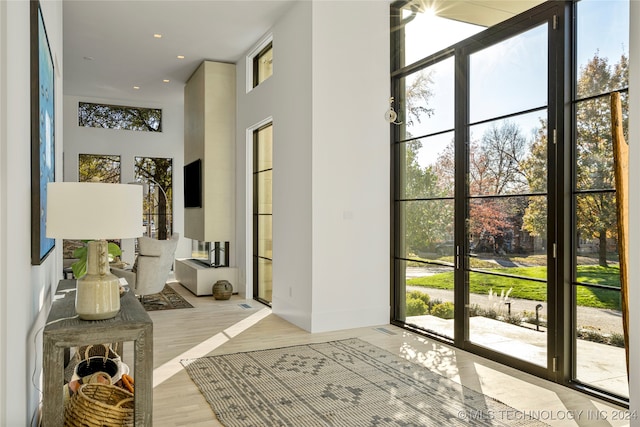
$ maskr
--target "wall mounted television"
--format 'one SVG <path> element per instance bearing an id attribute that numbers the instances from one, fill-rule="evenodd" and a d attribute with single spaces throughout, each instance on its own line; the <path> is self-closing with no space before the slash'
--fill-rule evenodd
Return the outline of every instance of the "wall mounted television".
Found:
<path id="1" fill-rule="evenodd" d="M 202 181 L 201 160 L 198 159 L 184 166 L 184 207 L 189 208 L 202 207 Z"/>

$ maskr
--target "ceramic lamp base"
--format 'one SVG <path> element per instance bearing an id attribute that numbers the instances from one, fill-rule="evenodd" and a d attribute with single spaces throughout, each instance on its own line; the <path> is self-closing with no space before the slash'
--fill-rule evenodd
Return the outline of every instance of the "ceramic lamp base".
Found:
<path id="1" fill-rule="evenodd" d="M 80 319 L 87 320 L 98 320 L 109 319 L 115 317 L 120 309 L 119 279 L 115 276 L 109 273 L 110 278 L 103 276 L 99 277 L 98 280 L 94 280 L 87 274 L 77 281 L 76 290 L 76 302 L 75 300 L 76 311 Z"/>
<path id="2" fill-rule="evenodd" d="M 80 319 L 87 320 L 101 320 L 113 318 L 117 315 L 120 309 L 120 283 L 118 278 L 109 271 L 107 251 L 107 242 L 105 240 L 89 242 L 88 249 L 87 267 L 88 273 L 76 281 L 76 299 L 75 303 L 76 311 Z"/>

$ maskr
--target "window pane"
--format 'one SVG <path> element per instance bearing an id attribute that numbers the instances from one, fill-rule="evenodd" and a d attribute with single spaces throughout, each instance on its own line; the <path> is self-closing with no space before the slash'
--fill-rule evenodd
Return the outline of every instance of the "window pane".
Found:
<path id="1" fill-rule="evenodd" d="M 614 193 L 593 192 L 595 193 L 578 194 L 575 199 L 576 205 L 576 222 L 577 262 L 578 277 L 589 283 L 594 283 L 619 286 L 619 276 L 617 238 L 617 209 Z M 597 276 L 597 282 L 580 274 L 581 269 L 591 265 L 600 266 L 602 275 Z"/>
<path id="2" fill-rule="evenodd" d="M 79 126 L 115 129 L 120 129 L 140 131 L 157 132 L 162 132 L 162 110 L 158 109 L 100 104 L 88 103 L 79 102 L 78 113 Z"/>
<path id="3" fill-rule="evenodd" d="M 520 111 L 547 106 L 547 24 L 535 28 L 475 53 L 470 56 L 470 77 L 469 81 L 470 95 L 470 119 L 472 123 Z"/>
<path id="4" fill-rule="evenodd" d="M 454 221 L 453 217 L 454 211 L 453 200 L 431 200 L 427 201 L 398 202 L 399 216 L 398 220 L 404 224 L 404 247 L 397 247 L 397 257 L 430 260 L 437 260 L 453 262 L 453 257 Z"/>
<path id="5" fill-rule="evenodd" d="M 469 159 L 469 191 L 471 195 L 520 194 L 534 192 L 547 193 L 547 136 L 546 121 L 547 109 L 539 111 L 472 126 L 470 130 Z"/>
<path id="6" fill-rule="evenodd" d="M 453 266 L 435 265 L 428 265 L 403 261 L 397 261 L 398 266 L 404 273 L 406 278 L 405 291 L 401 296 L 399 303 L 399 319 L 404 321 L 408 324 L 427 330 L 444 337 L 452 338 L 454 334 L 454 270 Z"/>
<path id="7" fill-rule="evenodd" d="M 401 84 L 405 86 L 405 104 L 401 110 L 398 121 L 403 121 L 406 131 L 406 138 L 421 136 L 447 130 L 453 129 L 455 112 L 454 107 L 454 58 L 451 57 L 436 64 L 418 71 L 402 79 Z"/>
<path id="8" fill-rule="evenodd" d="M 469 338 L 474 343 L 541 366 L 547 366 L 547 311 L 546 307 L 547 291 L 547 283 L 471 272 L 469 276 L 470 301 Z M 495 267 L 494 271 L 504 270 Z"/>
<path id="9" fill-rule="evenodd" d="M 608 97 L 579 102 L 576 107 L 576 130 L 577 134 L 576 149 L 576 190 L 600 189 L 611 189 L 615 186 L 613 160 L 613 146 L 611 137 L 610 106 Z"/>
<path id="10" fill-rule="evenodd" d="M 143 217 L 144 235 L 150 237 L 164 240 L 171 236 L 172 232 L 172 215 L 173 211 L 172 204 L 172 158 L 161 158 L 135 157 L 134 174 L 136 180 L 144 185 L 143 212 Z"/>
<path id="11" fill-rule="evenodd" d="M 272 260 L 266 260 L 261 258 L 257 258 L 258 276 L 258 297 L 263 300 L 271 302 L 272 298 Z"/>
<path id="12" fill-rule="evenodd" d="M 257 138 L 256 142 L 257 146 L 256 161 L 256 172 L 271 169 L 273 166 L 272 162 L 273 138 L 273 126 L 270 125 L 257 131 Z"/>
<path id="13" fill-rule="evenodd" d="M 272 215 L 258 215 L 258 256 L 266 258 L 272 259 Z"/>
<path id="14" fill-rule="evenodd" d="M 79 173 L 78 178 L 79 182 L 86 182 L 91 181 L 109 183 L 120 183 L 121 169 L 121 165 L 120 156 L 116 155 L 107 155 L 79 154 Z"/>
<path id="15" fill-rule="evenodd" d="M 263 214 L 268 214 L 272 213 L 272 171 L 271 170 L 263 172 L 256 175 L 257 179 L 258 203 L 258 213 Z"/>
<path id="16" fill-rule="evenodd" d="M 273 47 L 271 43 L 258 54 L 254 59 L 254 87 L 258 86 L 261 83 L 268 78 L 273 74 Z"/>
<path id="17" fill-rule="evenodd" d="M 576 3 L 577 17 L 577 70 L 580 77 L 577 86 L 577 96 L 581 98 L 608 92 L 628 86 L 629 10 L 629 0 L 582 0 Z"/>
<path id="18" fill-rule="evenodd" d="M 576 376 L 578 380 L 598 387 L 622 396 L 629 396 L 627 375 L 624 337 L 620 304 L 620 292 L 616 290 L 606 290 L 584 286 L 576 286 L 576 302 L 577 308 L 576 323 Z"/>
<path id="19" fill-rule="evenodd" d="M 451 19 L 444 18 L 438 16 L 431 10 L 413 13 L 409 8 L 416 3 L 411 1 L 407 9 L 402 9 L 402 19 L 407 24 L 402 27 L 405 31 L 404 60 L 402 61 L 403 65 L 408 65 L 448 47 L 485 29 L 485 27 Z"/>
<path id="20" fill-rule="evenodd" d="M 546 196 L 515 196 L 504 198 L 489 198 L 473 199 L 469 200 L 468 233 L 469 245 L 471 252 L 481 257 L 487 255 L 492 257 L 496 255 L 514 257 L 518 257 L 517 264 L 513 262 L 505 262 L 514 266 L 521 264 L 534 266 L 546 264 L 546 243 L 548 210 Z"/>
<path id="21" fill-rule="evenodd" d="M 454 152 L 453 131 L 445 134 L 410 141 L 396 145 L 398 159 L 403 159 L 404 163 L 400 165 L 404 177 L 403 186 L 400 190 L 400 198 L 405 199 L 452 197 L 454 193 Z"/>

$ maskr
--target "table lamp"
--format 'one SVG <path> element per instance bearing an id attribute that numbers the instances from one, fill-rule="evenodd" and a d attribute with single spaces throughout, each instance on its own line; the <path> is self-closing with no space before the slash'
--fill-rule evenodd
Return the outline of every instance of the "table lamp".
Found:
<path id="1" fill-rule="evenodd" d="M 110 272 L 106 239 L 136 238 L 142 235 L 142 187 L 135 185 L 88 182 L 54 182 L 47 185 L 46 236 L 53 238 L 89 240 L 87 254 L 87 274 L 77 279 L 75 307 L 79 318 L 85 320 L 101 320 L 115 317 L 120 309 L 120 280 Z"/>

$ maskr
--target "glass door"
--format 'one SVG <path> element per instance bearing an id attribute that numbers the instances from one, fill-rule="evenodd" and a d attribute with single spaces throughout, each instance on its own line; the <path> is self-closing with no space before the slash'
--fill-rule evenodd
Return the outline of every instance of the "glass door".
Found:
<path id="1" fill-rule="evenodd" d="M 253 226 L 254 252 L 254 297 L 263 303 L 272 304 L 272 265 L 273 261 L 272 248 L 272 186 L 273 166 L 272 159 L 273 143 L 272 122 L 254 131 L 254 222 Z"/>
<path id="2" fill-rule="evenodd" d="M 548 363 L 548 317 L 553 311 L 548 299 L 550 283 L 549 266 L 552 251 L 547 224 L 549 215 L 548 140 L 548 77 L 549 61 L 548 44 L 550 23 L 545 20 L 536 26 L 474 50 L 466 56 L 468 67 L 468 115 L 461 138 L 467 141 L 464 203 L 464 255 L 463 272 L 465 293 L 465 346 L 475 347 L 476 351 L 497 353 L 530 364 L 546 368 Z"/>

